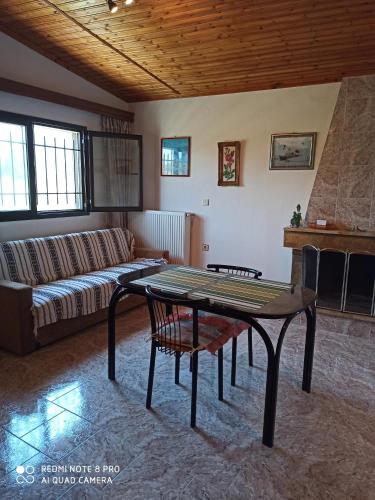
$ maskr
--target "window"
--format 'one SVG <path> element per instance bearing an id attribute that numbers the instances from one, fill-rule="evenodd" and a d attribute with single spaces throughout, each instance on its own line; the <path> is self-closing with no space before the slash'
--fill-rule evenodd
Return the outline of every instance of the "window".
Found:
<path id="1" fill-rule="evenodd" d="M 85 128 L 77 126 L 36 119 L 8 113 L 0 113 L 0 216 L 1 220 L 28 219 L 42 217 L 77 215 L 87 213 L 87 208 L 85 203 L 84 160 L 84 136 Z"/>
<path id="2" fill-rule="evenodd" d="M 142 210 L 142 139 L 140 135 L 106 133 L 102 132 L 90 132 L 90 156 L 92 168 L 91 183 L 91 209 L 97 211 L 123 211 Z"/>
<path id="3" fill-rule="evenodd" d="M 37 211 L 64 210 L 79 210 L 83 208 L 82 171 L 81 156 L 80 133 L 76 131 L 66 130 L 40 125 L 34 125 L 33 129 L 34 133 L 34 144 L 36 175 Z"/>
<path id="4" fill-rule="evenodd" d="M 30 207 L 26 141 L 26 127 L 21 125 L 6 123 L 0 123 L 0 211 L 11 211 L 28 210 Z"/>
<path id="5" fill-rule="evenodd" d="M 142 210 L 142 137 L 138 135 L 97 132 L 89 132 L 83 127 L 4 112 L 0 112 L 0 221 L 70 216 L 87 214 L 91 211 L 119 211 Z"/>

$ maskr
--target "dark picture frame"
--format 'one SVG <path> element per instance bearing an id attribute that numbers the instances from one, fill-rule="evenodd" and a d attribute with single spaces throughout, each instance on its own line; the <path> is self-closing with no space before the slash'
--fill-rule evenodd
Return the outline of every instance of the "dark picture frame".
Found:
<path id="1" fill-rule="evenodd" d="M 231 142 L 222 142 L 218 143 L 218 186 L 240 186 L 240 155 L 241 143 L 238 141 L 233 141 Z"/>
<path id="2" fill-rule="evenodd" d="M 271 135 L 271 143 L 269 169 L 272 170 L 314 170 L 315 151 L 317 132 L 309 132 L 307 133 L 296 133 L 274 134 Z"/>
<path id="3" fill-rule="evenodd" d="M 161 138 L 160 154 L 161 172 L 161 176 L 178 177 L 189 177 L 190 173 L 191 137 L 173 137 L 171 138 Z"/>

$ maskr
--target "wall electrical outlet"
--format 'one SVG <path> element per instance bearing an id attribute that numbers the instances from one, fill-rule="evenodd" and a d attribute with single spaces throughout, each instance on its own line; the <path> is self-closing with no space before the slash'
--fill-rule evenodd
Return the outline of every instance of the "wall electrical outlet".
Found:
<path id="1" fill-rule="evenodd" d="M 209 251 L 209 244 L 202 244 L 202 251 Z"/>
<path id="2" fill-rule="evenodd" d="M 209 199 L 203 199 L 202 201 L 202 205 L 205 206 L 209 206 Z"/>

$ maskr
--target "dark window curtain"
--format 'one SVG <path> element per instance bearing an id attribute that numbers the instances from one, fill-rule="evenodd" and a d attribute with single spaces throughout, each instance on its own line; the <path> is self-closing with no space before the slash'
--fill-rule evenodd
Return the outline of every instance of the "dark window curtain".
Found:
<path id="1" fill-rule="evenodd" d="M 108 178 L 111 176 L 118 176 L 118 172 L 117 169 L 121 168 L 121 169 L 125 168 L 125 173 L 129 173 L 127 171 L 130 167 L 130 162 L 126 160 L 125 165 L 117 160 L 120 158 L 127 158 L 128 154 L 126 150 L 126 145 L 121 143 L 107 151 L 108 163 Z M 101 128 L 103 132 L 126 134 L 132 133 L 130 121 L 121 120 L 107 116 L 101 116 Z M 127 227 L 127 212 L 108 212 L 106 223 L 107 227 Z M 120 186 L 122 185 L 111 186 L 112 188 L 108 185 L 108 190 L 113 189 L 122 189 L 126 190 L 131 188 L 129 185 Z M 112 192 L 110 193 L 115 199 L 119 199 L 118 192 Z M 124 179 L 129 177 L 125 174 Z"/>

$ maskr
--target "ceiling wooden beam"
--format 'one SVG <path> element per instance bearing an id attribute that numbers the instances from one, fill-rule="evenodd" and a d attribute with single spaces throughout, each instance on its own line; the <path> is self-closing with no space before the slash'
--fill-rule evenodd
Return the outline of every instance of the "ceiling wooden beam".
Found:
<path id="1" fill-rule="evenodd" d="M 14 94 L 42 100 L 56 104 L 67 106 L 102 115 L 110 116 L 119 119 L 134 122 L 134 113 L 118 108 L 112 107 L 75 97 L 34 86 L 19 82 L 3 78 L 0 78 L 0 90 Z"/>

